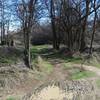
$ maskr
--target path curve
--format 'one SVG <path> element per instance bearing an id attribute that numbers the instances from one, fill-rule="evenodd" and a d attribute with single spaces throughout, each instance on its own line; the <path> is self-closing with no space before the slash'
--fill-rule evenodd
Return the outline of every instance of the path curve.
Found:
<path id="1" fill-rule="evenodd" d="M 95 66 L 83 65 L 82 64 L 82 67 L 86 70 L 91 71 L 95 73 L 99 76 L 100 76 L 100 68 L 95 67 Z M 80 64 L 74 64 L 76 68 L 77 67 L 81 67 L 81 66 Z"/>

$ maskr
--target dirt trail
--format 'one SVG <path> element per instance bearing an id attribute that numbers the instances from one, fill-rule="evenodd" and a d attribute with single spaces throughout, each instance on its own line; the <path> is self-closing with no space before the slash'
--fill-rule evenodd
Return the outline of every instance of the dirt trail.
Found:
<path id="1" fill-rule="evenodd" d="M 62 82 L 66 80 L 68 80 L 69 76 L 70 78 L 68 71 L 66 70 L 64 70 L 64 68 L 61 62 L 55 62 L 54 60 L 54 63 L 52 63 L 54 67 L 52 73 L 51 73 L 45 77 L 45 78 L 42 83 L 43 83 L 43 84 L 53 81 L 57 81 Z M 17 95 L 21 94 L 23 94 L 21 96 L 25 94 L 26 94 L 26 92 L 30 91 L 28 92 L 33 91 L 33 89 L 32 91 L 33 87 L 37 86 L 38 83 L 41 83 L 40 81 L 33 82 L 35 81 L 33 76 L 33 80 L 31 80 L 24 86 L 20 86 L 19 90 L 18 90 L 18 86 L 17 89 L 13 90 L 15 91 L 18 91 L 18 92 L 18 94 L 16 94 L 16 92 L 13 94 Z M 92 66 L 84 65 L 83 64 L 83 68 L 86 70 L 91 71 L 97 74 L 93 80 L 95 80 L 100 77 L 100 69 Z M 75 64 L 71 66 L 75 67 L 81 67 L 81 65 L 77 64 Z M 89 82 L 92 80 L 87 79 L 88 82 L 89 80 Z M 30 100 L 35 100 L 33 99 L 27 99 Z M 64 100 L 62 99 L 56 99 L 59 100 Z M 6 100 L 4 99 L 0 99 L 1 100 Z M 79 84 L 78 82 L 77 84 Z M 55 98 L 54 100 L 56 100 Z M 96 100 L 95 98 L 94 100 Z M 98 100 L 100 100 L 99 98 Z"/>
<path id="2" fill-rule="evenodd" d="M 100 69 L 94 66 L 83 65 L 82 66 L 85 70 L 91 71 L 95 73 L 99 76 L 100 76 Z M 80 66 L 82 65 L 77 64 L 74 64 L 75 67 L 82 67 Z"/>
<path id="3" fill-rule="evenodd" d="M 95 82 L 100 75 L 100 69 L 92 66 L 84 65 L 83 66 L 84 69 L 96 73 L 96 77 L 95 75 L 91 80 L 91 78 L 83 79 L 85 80 L 73 81 L 69 80 L 68 82 L 69 75 L 67 70 L 64 70 L 63 66 L 61 62 L 54 62 L 53 64 L 54 68 L 52 73 L 50 73 L 42 83 L 44 85 L 49 82 L 53 82 L 51 81 L 55 82 L 58 81 L 56 82 L 60 82 L 62 83 L 67 80 L 68 81 L 67 84 L 70 84 L 69 87 L 74 90 L 75 93 L 71 92 L 73 90 L 69 90 L 71 91 L 67 93 L 66 91 L 66 93 L 57 86 L 57 87 L 53 85 L 52 87 L 49 83 L 48 86 L 43 88 L 37 95 L 32 94 L 31 98 L 29 99 L 29 98 L 25 100 L 67 100 L 67 99 L 69 100 L 73 100 L 73 99 L 75 95 L 77 99 L 77 95 L 78 94 L 74 94 L 77 92 L 75 92 L 78 88 L 79 90 L 80 92 L 81 90 L 82 88 L 85 92 L 90 89 L 87 89 L 90 88 L 91 90 L 90 90 L 91 92 L 90 91 L 88 95 L 88 92 L 87 95 L 83 94 L 81 95 L 79 91 L 79 93 L 78 98 L 82 98 L 78 100 L 100 100 L 100 98 L 98 93 L 100 92 L 97 88 L 95 88 L 95 90 L 93 89 L 92 91 L 92 87 L 91 85 L 93 84 L 93 87 L 96 87 L 96 86 Z M 73 68 L 76 67 L 80 67 L 82 66 L 78 64 L 74 64 L 73 66 L 72 64 Z M 63 86 L 61 87 L 67 86 L 63 84 Z M 40 89 L 41 87 L 43 85 L 40 85 Z M 59 94 L 62 92 L 64 94 Z M 67 98 L 66 96 L 65 94 L 67 94 Z M 75 88 L 76 90 L 73 89 Z M 97 98 L 96 96 L 97 94 Z M 99 99 L 97 99 L 98 97 Z M 86 89 L 88 90 L 85 90 Z"/>
<path id="4" fill-rule="evenodd" d="M 54 71 L 53 72 L 55 73 L 53 74 L 55 77 L 59 77 L 59 81 L 61 79 L 61 80 L 65 80 L 67 76 L 68 77 L 68 72 L 66 72 L 66 70 L 63 69 L 63 66 L 62 63 L 58 61 L 56 61 L 55 62 L 53 61 L 53 65 L 54 65 Z M 94 66 L 89 66 L 90 65 L 72 64 L 73 67 L 73 69 L 74 67 L 78 67 L 81 68 L 82 67 L 84 69 L 88 71 L 94 72 L 96 74 L 96 76 L 98 76 L 99 77 L 100 76 L 100 68 L 98 68 Z M 55 75 L 54 74 L 55 74 Z"/>
<path id="5" fill-rule="evenodd" d="M 54 70 L 52 74 L 52 75 L 55 79 L 55 80 L 59 81 L 66 80 L 68 76 L 68 74 L 66 70 L 65 72 L 61 64 L 59 63 L 60 64 L 55 64 L 54 66 Z"/>
<path id="6" fill-rule="evenodd" d="M 61 63 L 54 63 L 54 68 L 53 73 L 49 74 L 51 75 L 49 76 L 47 81 L 54 80 L 55 84 L 57 81 L 59 84 L 60 85 L 48 84 L 49 85 L 42 84 L 45 85 L 42 89 L 40 85 L 40 88 L 37 88 L 38 93 L 34 91 L 30 98 L 26 99 L 27 100 L 75 100 L 73 99 L 78 100 L 97 100 L 96 98 L 94 89 L 92 89 L 92 84 L 89 84 L 92 82 L 88 80 L 83 80 L 73 81 L 69 80 L 68 82 L 68 73 L 67 71 L 63 69 L 63 67 Z"/>

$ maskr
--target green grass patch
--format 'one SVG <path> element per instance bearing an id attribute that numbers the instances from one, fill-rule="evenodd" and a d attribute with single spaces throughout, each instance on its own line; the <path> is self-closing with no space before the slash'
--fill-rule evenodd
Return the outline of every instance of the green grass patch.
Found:
<path id="1" fill-rule="evenodd" d="M 100 64 L 98 60 L 94 57 L 95 58 L 91 58 L 85 62 L 85 64 L 99 68 L 100 68 Z"/>
<path id="2" fill-rule="evenodd" d="M 36 52 L 36 53 L 42 50 L 44 50 L 48 48 L 48 45 L 41 45 L 37 46 L 33 46 L 31 47 L 31 51 Z"/>
<path id="3" fill-rule="evenodd" d="M 33 59 L 35 59 L 38 55 L 42 55 L 43 58 L 48 59 L 57 59 L 62 60 L 67 63 L 68 62 L 77 63 L 81 63 L 82 62 L 82 58 L 80 56 L 72 57 L 67 56 L 67 55 L 62 52 L 62 54 L 60 51 L 52 50 L 54 49 L 49 46 L 51 45 L 40 45 L 38 46 L 32 46 L 31 49 L 31 54 Z"/>
<path id="4" fill-rule="evenodd" d="M 99 68 L 100 68 L 100 54 L 96 52 L 93 52 L 92 56 L 88 59 L 85 61 L 85 64 Z"/>
<path id="5" fill-rule="evenodd" d="M 31 49 L 31 54 L 33 59 L 37 57 L 37 55 L 46 53 L 47 51 L 48 53 L 48 45 L 40 45 L 38 46 L 32 46 Z"/>
<path id="6" fill-rule="evenodd" d="M 48 48 L 48 45 L 36 45 L 38 46 L 33 46 L 33 48 L 44 49 L 44 48 Z"/>
<path id="7" fill-rule="evenodd" d="M 97 81 L 96 79 L 96 84 L 99 89 L 100 87 L 100 79 L 98 79 Z"/>
<path id="8" fill-rule="evenodd" d="M 18 59 L 15 57 L 8 57 L 4 56 L 6 57 L 0 57 L 0 64 L 11 64 L 16 63 Z"/>
<path id="9" fill-rule="evenodd" d="M 88 71 L 79 71 L 81 70 L 77 71 L 73 73 L 72 74 L 71 79 L 75 80 L 82 79 L 95 76 L 95 73 Z"/>
<path id="10" fill-rule="evenodd" d="M 78 64 L 82 62 L 82 58 L 80 57 L 71 57 L 67 56 L 64 54 L 60 54 L 59 52 L 55 52 L 53 51 L 51 55 L 47 55 L 46 58 L 52 59 L 56 59 L 63 60 L 63 62 L 67 63 L 71 62 L 72 63 L 78 63 Z"/>
<path id="11" fill-rule="evenodd" d="M 63 65 L 65 69 L 68 69 L 73 68 L 74 64 L 81 64 L 82 63 L 82 59 L 81 58 L 77 58 L 71 57 L 73 58 L 65 58 L 67 59 L 63 61 L 65 62 L 61 64 Z"/>
<path id="12" fill-rule="evenodd" d="M 52 65 L 48 62 L 47 61 L 43 61 L 41 65 L 42 69 L 41 67 L 42 71 L 43 71 L 47 73 L 51 73 L 53 69 L 53 65 Z"/>
<path id="13" fill-rule="evenodd" d="M 2 47 L 0 49 L 0 64 L 12 64 L 17 62 L 19 58 L 20 59 L 21 59 L 23 54 L 21 50 L 15 48 L 5 47 L 6 48 Z"/>
<path id="14" fill-rule="evenodd" d="M 10 96 L 12 95 L 8 96 L 6 100 L 21 100 L 22 96 L 17 95 L 16 97 L 16 95 Z"/>
<path id="15" fill-rule="evenodd" d="M 37 66 L 38 68 L 41 72 L 50 73 L 53 71 L 53 65 L 49 62 L 45 60 L 40 56 L 39 56 L 34 60 L 33 61 L 33 67 L 35 64 L 36 68 Z"/>
<path id="16" fill-rule="evenodd" d="M 9 97 L 5 100 L 19 100 L 13 97 Z"/>
<path id="17" fill-rule="evenodd" d="M 74 56 L 71 60 L 70 58 L 70 62 L 74 63 L 79 64 L 82 62 L 82 58 L 80 57 L 74 58 Z"/>
<path id="18" fill-rule="evenodd" d="M 100 63 L 93 63 L 89 65 L 96 66 L 94 67 L 100 68 Z"/>
<path id="19" fill-rule="evenodd" d="M 63 69 L 68 69 L 73 68 L 73 64 L 70 62 L 66 63 L 62 63 L 62 66 L 65 68 Z"/>

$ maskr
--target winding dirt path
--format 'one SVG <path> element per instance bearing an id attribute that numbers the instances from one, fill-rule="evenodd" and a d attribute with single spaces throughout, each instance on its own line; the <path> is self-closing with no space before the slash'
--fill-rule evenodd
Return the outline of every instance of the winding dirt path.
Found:
<path id="1" fill-rule="evenodd" d="M 53 64 L 54 68 L 52 72 L 53 73 L 49 73 L 51 74 L 47 76 L 46 79 L 43 80 L 43 83 L 47 82 L 56 81 L 61 81 L 59 82 L 63 81 L 62 82 L 65 80 L 68 80 L 69 74 L 67 70 L 64 70 L 63 65 L 61 62 L 55 62 L 55 60 Z M 95 75 L 97 76 L 93 77 L 93 81 L 96 81 L 98 77 L 99 80 L 100 74 L 100 69 L 93 66 L 83 65 L 83 68 L 86 70 L 91 71 L 97 74 Z M 38 83 L 40 82 L 36 81 L 34 84 L 34 78 L 32 82 L 32 79 L 30 82 L 29 80 L 29 84 L 28 82 L 26 86 L 25 85 L 26 89 L 25 87 L 23 91 L 22 88 L 20 88 L 21 90 L 19 91 L 22 97 L 23 93 L 22 95 L 21 92 L 22 89 L 22 92 L 26 92 L 25 93 L 28 91 L 32 91 L 33 86 L 34 86 Z M 72 64 L 73 68 L 75 67 L 79 67 L 80 69 L 81 65 L 79 64 Z M 53 87 L 53 89 L 55 89 L 56 92 L 56 88 L 58 90 L 60 89 L 58 87 Z M 100 93 L 100 91 L 96 89 L 96 94 L 99 93 Z M 48 90 L 49 91 L 45 91 L 47 92 L 46 93 L 50 91 L 52 90 L 49 90 L 48 87 L 45 89 L 47 90 L 48 88 Z M 62 99 L 52 99 L 55 100 L 64 100 Z M 92 81 L 89 79 L 87 80 L 86 78 L 87 81 Z M 36 100 L 34 99 L 27 99 L 30 100 Z M 4 99 L 0 99 L 1 100 L 6 100 Z M 96 99 L 93 100 L 97 100 L 98 99 Z M 100 97 L 99 99 L 98 100 L 99 100 L 100 100 Z M 50 99 L 45 99 L 48 100 Z M 82 99 L 85 100 L 87 99 Z M 43 100 L 45 100 L 44 98 Z M 59 92 L 58 93 L 59 95 Z M 98 95 L 99 97 L 99 94 Z"/>
<path id="2" fill-rule="evenodd" d="M 82 65 L 82 67 L 86 70 L 91 71 L 95 73 L 99 76 L 100 76 L 100 68 L 98 68 L 94 66 Z M 74 64 L 75 68 L 77 65 L 77 67 L 81 67 L 81 65 L 79 64 Z"/>
<path id="3" fill-rule="evenodd" d="M 69 81 L 69 83 L 67 81 L 67 85 L 65 85 L 64 84 L 64 83 L 63 84 L 62 88 L 63 87 L 67 86 L 65 87 L 67 87 L 68 83 L 69 85 L 70 83 L 71 89 L 74 88 L 76 89 L 77 87 L 77 89 L 80 88 L 80 91 L 78 95 L 75 89 L 75 91 L 73 90 L 75 92 L 69 91 L 69 93 L 66 89 L 66 92 L 60 88 L 58 87 L 60 86 L 50 85 L 48 83 L 48 86 L 41 89 L 40 90 L 39 92 L 34 94 L 34 92 L 31 96 L 30 99 L 28 98 L 27 100 L 65 100 L 69 99 L 67 100 L 72 100 L 76 98 L 79 99 L 77 98 L 81 98 L 78 100 L 97 100 L 96 94 L 97 96 L 97 92 L 96 88 L 92 90 L 92 85 L 91 87 L 92 83 L 91 85 L 89 84 L 93 82 L 90 80 L 79 80 L 77 81 Z M 53 81 L 57 82 L 55 81 L 64 82 L 64 79 L 65 80 L 67 80 L 68 74 L 68 72 L 67 71 L 63 69 L 63 67 L 61 63 L 54 63 L 53 66 L 54 64 L 54 68 L 52 73 L 51 73 L 49 77 L 46 77 L 49 79 L 46 81 L 55 80 Z M 86 70 L 91 71 L 96 73 L 99 78 L 100 75 L 100 69 L 96 68 L 92 66 L 83 65 L 83 68 Z M 89 90 L 90 87 L 90 92 L 86 93 L 86 94 L 84 92 L 81 96 L 81 91 L 82 87 L 85 92 Z M 72 65 L 74 67 L 72 68 L 77 67 L 82 67 L 78 64 Z M 78 84 L 82 83 L 81 84 L 81 85 Z M 89 95 L 85 95 L 87 94 L 88 94 Z M 98 99 L 99 100 L 100 100 L 100 98 Z M 75 82 L 75 86 L 74 84 Z M 94 83 L 93 85 L 95 85 Z M 99 94 L 98 95 L 99 97 Z"/>
<path id="4" fill-rule="evenodd" d="M 63 81 L 67 79 L 68 79 L 68 72 L 67 71 L 63 69 L 62 64 L 58 63 L 60 64 L 56 64 L 52 65 L 54 66 L 52 73 L 49 73 L 51 74 L 47 77 L 46 82 L 47 80 L 50 81 Z"/>

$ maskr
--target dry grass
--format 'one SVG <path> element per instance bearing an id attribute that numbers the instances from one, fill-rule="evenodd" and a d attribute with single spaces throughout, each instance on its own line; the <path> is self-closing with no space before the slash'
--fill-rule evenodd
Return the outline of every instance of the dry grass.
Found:
<path id="1" fill-rule="evenodd" d="M 73 93 L 71 92 L 65 92 L 65 91 L 61 89 L 57 86 L 51 85 L 53 86 L 49 86 L 42 89 L 39 93 L 35 94 L 32 95 L 29 100 L 72 100 L 73 96 Z"/>

